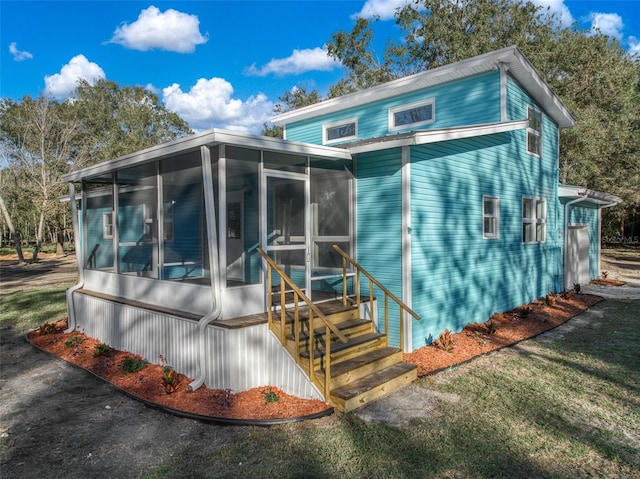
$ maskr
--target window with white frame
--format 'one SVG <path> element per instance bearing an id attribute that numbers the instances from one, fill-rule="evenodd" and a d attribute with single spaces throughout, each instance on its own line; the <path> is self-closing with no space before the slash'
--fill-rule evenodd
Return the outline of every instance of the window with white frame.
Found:
<path id="1" fill-rule="evenodd" d="M 542 156 L 542 115 L 540 111 L 530 106 L 528 108 L 528 122 L 529 122 L 527 130 L 527 152 L 539 157 Z"/>
<path id="2" fill-rule="evenodd" d="M 103 239 L 113 239 L 113 212 L 103 213 Z"/>
<path id="3" fill-rule="evenodd" d="M 499 239 L 499 222 L 500 218 L 499 197 L 483 196 L 483 239 Z"/>
<path id="4" fill-rule="evenodd" d="M 432 98 L 430 99 L 388 109 L 388 118 L 389 130 L 393 130 L 402 129 L 411 126 L 421 126 L 434 122 L 434 116 L 435 100 Z"/>
<path id="5" fill-rule="evenodd" d="M 357 138 L 357 118 L 352 118 L 348 119 L 326 124 L 323 125 L 323 144 L 325 144 Z"/>
<path id="6" fill-rule="evenodd" d="M 523 243 L 543 243 L 546 239 L 546 221 L 547 209 L 546 200 L 542 198 L 524 197 L 522 201 L 522 239 Z"/>

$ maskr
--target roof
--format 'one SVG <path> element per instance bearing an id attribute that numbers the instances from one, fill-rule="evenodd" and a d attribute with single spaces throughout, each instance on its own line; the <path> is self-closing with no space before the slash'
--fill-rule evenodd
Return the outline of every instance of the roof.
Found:
<path id="1" fill-rule="evenodd" d="M 562 199 L 569 199 L 569 200 L 582 198 L 599 206 L 612 206 L 622 202 L 622 199 L 614 195 L 602 192 L 596 191 L 581 187 L 560 184 L 558 190 L 558 197 Z"/>
<path id="2" fill-rule="evenodd" d="M 270 120 L 279 127 L 294 122 L 305 120 L 386 99 L 495 70 L 503 66 L 562 129 L 575 126 L 575 119 L 568 109 L 523 54 L 518 47 L 513 46 L 401 78 L 363 90 L 283 113 L 274 117 Z"/>
<path id="3" fill-rule="evenodd" d="M 170 142 L 158 145 L 111 160 L 63 175 L 62 182 L 73 182 L 89 177 L 103 174 L 168 157 L 174 155 L 198 149 L 202 146 L 213 146 L 223 144 L 247 148 L 251 148 L 288 154 L 335 160 L 336 159 L 351 160 L 353 156 L 347 151 L 340 148 L 316 145 L 263 136 L 244 134 L 225 130 L 213 129 L 198 134 L 192 135 Z"/>

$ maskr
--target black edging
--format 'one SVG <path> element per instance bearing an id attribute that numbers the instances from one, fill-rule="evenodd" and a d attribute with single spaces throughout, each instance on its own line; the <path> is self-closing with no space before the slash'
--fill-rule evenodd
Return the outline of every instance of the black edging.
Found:
<path id="1" fill-rule="evenodd" d="M 307 415 L 292 418 L 272 419 L 240 419 L 212 416 L 208 416 L 184 411 L 159 404 L 142 398 L 118 386 L 90 370 L 65 359 L 38 346 L 30 340 L 27 333 L 26 338 L 29 343 L 37 349 L 65 362 L 85 371 L 108 384 L 120 392 L 129 397 L 142 403 L 147 407 L 167 413 L 178 417 L 196 420 L 209 424 L 232 426 L 258 426 L 265 427 L 283 424 L 299 422 L 307 420 L 317 419 L 334 414 L 334 408 L 330 407 L 323 411 Z"/>
<path id="2" fill-rule="evenodd" d="M 505 348 L 512 347 L 521 343 L 535 338 L 564 324 L 579 315 L 583 313 L 593 306 L 605 300 L 603 297 L 599 297 L 599 299 L 584 310 L 573 315 L 555 326 L 549 328 L 541 331 L 531 336 L 497 348 L 474 356 L 458 363 L 431 371 L 422 375 L 418 375 L 418 379 L 421 379 L 430 376 L 470 363 L 477 358 L 485 356 Z"/>

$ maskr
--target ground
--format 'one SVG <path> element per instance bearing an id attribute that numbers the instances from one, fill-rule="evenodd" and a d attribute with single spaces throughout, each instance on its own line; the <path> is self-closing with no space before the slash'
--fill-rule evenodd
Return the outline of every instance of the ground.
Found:
<path id="1" fill-rule="evenodd" d="M 199 421 L 179 418 L 151 408 L 124 395 L 109 384 L 78 368 L 35 349 L 22 334 L 4 326 L 0 336 L 2 342 L 0 385 L 1 396 L 0 409 L 0 475 L 7 478 L 36 477 L 136 477 L 168 462 L 196 460 L 200 451 L 204 454 L 223 454 L 229 444 L 249 444 L 262 437 L 255 428 L 210 426 Z M 405 427 L 417 418 L 437 416 L 442 403 L 456 403 L 461 397 L 436 391 L 423 382 L 418 382 L 356 411 L 354 416 L 399 427 Z M 499 368 L 500 357 L 512 355 L 512 350 L 539 349 L 540 345 L 560 340 L 576 328 L 591 328 L 602 320 L 603 308 L 598 304 L 596 314 L 581 315 L 532 341 L 478 358 L 468 367 Z M 620 287 L 590 286 L 584 289 L 586 293 L 635 301 L 620 303 L 625 307 L 636 307 L 640 298 L 640 262 L 610 259 L 611 277 L 623 277 L 628 284 Z M 303 434 L 305 428 L 326 429 L 339 429 L 342 419 L 335 414 L 292 429 L 279 429 L 283 436 Z M 5 283 L 7 269 L 3 263 L 1 276 L 3 292 L 8 284 L 20 284 L 12 274 Z M 239 474 L 244 463 L 236 463 L 232 469 Z M 34 274 L 25 277 L 28 286 L 33 284 Z M 448 371 L 435 376 L 436 381 L 443 380 Z M 233 477 L 219 471 L 218 477 Z M 252 459 L 247 455 L 244 460 L 248 466 Z M 44 283 L 50 284 L 53 276 L 48 276 Z M 38 267 L 48 269 L 44 260 Z M 464 374 L 462 367 L 455 374 Z"/>

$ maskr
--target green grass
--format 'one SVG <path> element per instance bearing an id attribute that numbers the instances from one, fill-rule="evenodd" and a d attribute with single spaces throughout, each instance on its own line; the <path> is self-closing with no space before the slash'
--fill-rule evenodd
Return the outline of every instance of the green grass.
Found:
<path id="1" fill-rule="evenodd" d="M 16 291 L 0 294 L 0 327 L 4 328 L 11 327 L 19 334 L 38 327 L 46 322 L 56 321 L 66 316 L 66 304 L 65 291 L 73 284 L 67 284 L 43 288 Z"/>
<path id="2" fill-rule="evenodd" d="M 158 459 L 157 466 L 146 471 L 140 476 L 149 479 L 182 477 L 375 478 L 587 478 L 640 478 L 640 329 L 637 317 L 639 301 L 608 300 L 595 306 L 590 313 L 595 321 L 578 326 L 563 338 L 550 343 L 534 341 L 481 358 L 469 364 L 416 383 L 428 393 L 434 391 L 459 398 L 457 402 L 438 401 L 429 417 L 400 428 L 364 421 L 352 413 L 317 420 L 265 428 L 242 428 L 236 436 L 238 440 L 220 445 L 219 441 L 185 438 L 188 444 L 166 445 L 172 452 Z M 65 316 L 64 286 L 1 294 L 0 324 L 24 331 Z"/>
<path id="3" fill-rule="evenodd" d="M 640 336 L 637 319 L 638 301 L 609 301 L 595 307 L 604 314 L 598 323 L 578 328 L 564 338 L 551 344 L 529 342 L 522 347 L 486 357 L 451 372 L 420 380 L 419 387 L 459 396 L 459 402 L 440 402 L 430 417 L 401 429 L 361 420 L 353 413 L 308 423 L 294 424 L 265 429 L 255 428 L 243 440 L 214 450 L 205 446 L 182 451 L 142 477 L 244 477 L 403 478 L 426 477 L 451 478 L 580 478 L 588 477 L 640 478 Z M 607 322 L 607 317 L 615 315 L 615 324 Z"/>

